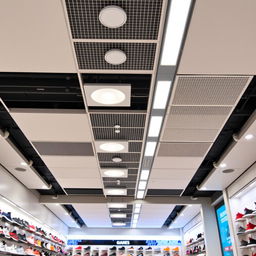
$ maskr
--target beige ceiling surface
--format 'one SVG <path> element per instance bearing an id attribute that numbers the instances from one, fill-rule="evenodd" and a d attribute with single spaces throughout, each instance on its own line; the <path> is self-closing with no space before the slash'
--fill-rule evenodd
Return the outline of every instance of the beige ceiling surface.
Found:
<path id="1" fill-rule="evenodd" d="M 255 47 L 256 43 L 255 24 L 255 18 L 256 0 L 247 0 L 243 1 L 239 0 L 197 0 L 194 9 L 192 18 L 178 71 L 179 74 L 243 74 L 256 74 L 255 64 L 256 54 Z"/>
<path id="2" fill-rule="evenodd" d="M 63 73 L 76 72 L 74 59 L 70 42 L 62 5 L 60 0 L 46 0 L 42 1 L 26 0 L 9 0 L 7 1 L 1 0 L 0 17 L 1 45 L 0 43 L 0 70 L 3 72 L 58 72 Z"/>

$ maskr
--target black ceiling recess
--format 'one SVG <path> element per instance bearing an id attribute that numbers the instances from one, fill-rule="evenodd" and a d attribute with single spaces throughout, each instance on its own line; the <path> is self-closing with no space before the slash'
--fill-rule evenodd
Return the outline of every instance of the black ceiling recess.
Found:
<path id="1" fill-rule="evenodd" d="M 64 192 L 52 174 L 30 143 L 25 136 L 11 116 L 0 101 L 0 129 L 7 130 L 10 134 L 8 138 L 18 149 L 24 156 L 27 159 L 33 161 L 33 166 L 41 176 L 47 183 L 52 185 L 52 188 L 49 190 L 37 190 L 42 194 L 54 195 L 57 194 L 65 194 Z"/>
<path id="2" fill-rule="evenodd" d="M 196 173 L 183 193 L 183 196 L 212 196 L 215 191 L 197 191 L 196 186 L 201 184 L 213 168 L 213 162 L 217 162 L 218 160 L 232 141 L 233 140 L 232 135 L 238 132 L 243 126 L 255 110 L 256 108 L 256 77 L 254 77 L 234 110 L 208 153 Z"/>
<path id="3" fill-rule="evenodd" d="M 86 225 L 82 219 L 72 205 L 63 205 L 63 206 L 70 214 L 76 221 L 79 226 L 80 224 L 80 227 L 86 226 Z"/>
<path id="4" fill-rule="evenodd" d="M 33 108 L 56 109 L 84 109 L 84 104 L 77 74 L 65 74 L 43 73 L 0 73 L 0 96 L 6 104 L 8 108 Z"/>
<path id="5" fill-rule="evenodd" d="M 168 227 L 174 220 L 176 218 L 179 212 L 180 213 L 182 211 L 185 206 L 183 205 L 176 205 L 175 207 L 167 218 L 164 224 L 163 223 L 163 227 Z"/>

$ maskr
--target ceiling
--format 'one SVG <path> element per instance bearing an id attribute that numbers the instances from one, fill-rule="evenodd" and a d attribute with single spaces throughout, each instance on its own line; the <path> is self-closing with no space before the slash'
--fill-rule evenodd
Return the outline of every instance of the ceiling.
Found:
<path id="1" fill-rule="evenodd" d="M 172 5 L 177 0 L 61 0 L 27 1 L 11 0 L 0 3 L 2 40 L 0 47 L 0 99 L 0 128 L 2 132 L 0 139 L 0 163 L 29 189 L 36 190 L 42 196 L 50 195 L 56 199 L 56 203 L 44 203 L 50 210 L 70 227 L 85 225 L 89 227 L 117 227 L 160 228 L 171 223 L 170 228 L 182 227 L 200 211 L 200 206 L 185 206 L 179 204 L 178 198 L 184 196 L 198 196 L 209 197 L 228 186 L 255 161 L 256 155 L 250 154 L 241 162 L 236 162 L 236 156 L 253 147 L 256 139 L 245 141 L 243 137 L 229 147 L 235 133 L 241 134 L 250 133 L 255 135 L 255 121 L 251 121 L 256 104 L 255 51 L 256 38 L 253 23 L 255 1 L 249 0 L 243 4 L 238 0 L 197 0 L 191 2 L 181 35 L 182 42 L 178 49 L 178 61 L 164 66 L 161 59 L 166 53 L 163 45 L 168 36 Z M 95 201 L 105 198 L 114 202 L 117 197 L 139 199 L 143 201 L 129 202 L 123 209 L 121 205 L 113 207 L 103 203 L 87 203 L 69 202 L 58 205 L 59 195 L 68 197 L 78 195 L 95 197 Z M 122 16 L 124 24 L 114 29 L 102 24 L 100 18 L 109 12 L 109 6 L 117 6 L 118 15 Z M 107 94 L 118 90 L 117 103 L 100 103 L 96 91 L 110 89 Z M 160 197 L 177 196 L 177 204 L 152 204 L 143 202 L 147 196 Z M 236 170 L 236 175 L 222 173 L 213 163 L 223 161 L 232 169 Z M 126 146 L 121 150 L 103 151 L 101 145 L 106 144 L 108 149 L 113 145 L 107 143 L 119 143 Z M 158 93 L 158 84 L 165 82 L 161 88 L 163 107 L 155 107 Z M 124 172 L 124 176 L 108 177 L 106 170 Z M 24 160 L 27 164 L 24 173 L 16 170 Z M 157 123 L 152 117 L 161 117 L 161 124 Z M 216 184 L 215 179 L 226 181 Z M 170 43 L 170 49 L 176 47 Z"/>

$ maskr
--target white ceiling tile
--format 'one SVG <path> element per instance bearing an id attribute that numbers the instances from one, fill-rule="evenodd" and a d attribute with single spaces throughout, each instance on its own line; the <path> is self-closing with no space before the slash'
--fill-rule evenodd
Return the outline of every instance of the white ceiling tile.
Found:
<path id="1" fill-rule="evenodd" d="M 93 178 L 63 178 L 57 177 L 57 180 L 63 188 L 84 188 L 88 189 L 93 188 L 102 188 L 102 183 L 100 178 L 96 179 L 98 178 L 91 179 Z"/>
<path id="2" fill-rule="evenodd" d="M 0 15 L 1 19 L 0 26 L 1 34 L 0 57 L 0 70 L 3 72 L 54 72 L 67 73 L 76 72 L 76 69 L 66 21 L 65 22 L 64 10 L 62 6 L 62 1 L 58 0 L 46 0 L 40 1 L 28 0 L 24 1 L 16 0 L 11 0 L 7 1 L 1 1 Z"/>
<path id="3" fill-rule="evenodd" d="M 153 168 L 160 169 L 173 169 L 177 168 L 178 169 L 185 169 L 198 168 L 198 167 L 201 163 L 203 161 L 203 157 L 156 157 L 153 164 Z"/>
<path id="4" fill-rule="evenodd" d="M 178 71 L 179 74 L 256 74 L 255 65 L 256 53 L 255 49 L 256 41 L 256 34 L 251 31 L 255 30 L 255 22 L 254 17 L 256 6 L 256 0 L 250 0 L 244 1 L 236 0 L 197 0 L 194 9 L 191 22 L 189 28 Z"/>
<path id="5" fill-rule="evenodd" d="M 138 228 L 161 228 L 167 218 L 175 206 L 176 205 L 156 204 L 143 204 L 141 208 L 141 213 L 140 213 L 137 225 Z"/>
<path id="6" fill-rule="evenodd" d="M 52 113 L 20 112 L 16 112 L 12 111 L 11 115 L 30 141 L 41 141 L 48 142 L 52 141 L 57 142 L 86 142 L 92 140 L 91 135 L 88 118 L 86 113 Z"/>
<path id="7" fill-rule="evenodd" d="M 73 206 L 78 213 L 84 221 L 88 228 L 89 227 L 96 227 L 94 228 L 101 227 L 101 228 L 108 227 L 112 227 L 112 225 L 111 220 L 109 216 L 109 212 L 108 208 L 106 204 L 73 204 Z"/>

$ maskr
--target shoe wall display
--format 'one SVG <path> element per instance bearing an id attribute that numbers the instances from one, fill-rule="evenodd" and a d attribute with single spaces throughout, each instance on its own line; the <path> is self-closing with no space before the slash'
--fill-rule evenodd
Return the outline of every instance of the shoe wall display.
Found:
<path id="1" fill-rule="evenodd" d="M 178 246 L 157 247 L 155 246 L 123 246 L 117 247 L 119 246 L 108 246 L 110 247 L 102 246 L 95 247 L 93 246 L 88 246 L 84 245 L 86 246 L 75 246 L 72 248 L 67 249 L 67 251 L 71 251 L 72 249 L 72 256 L 157 256 L 180 256 L 181 248 Z"/>
<path id="2" fill-rule="evenodd" d="M 2 204 L 0 202 L 0 255 L 25 255 L 48 256 L 58 256 L 65 255 L 65 244 L 64 240 L 60 238 L 54 230 L 49 230 L 49 227 L 40 226 L 37 222 L 32 220 L 31 216 L 26 217 L 24 213 L 20 214 L 18 208 L 17 210 L 13 207 L 8 207 L 8 205 Z"/>
<path id="3" fill-rule="evenodd" d="M 256 192 L 256 182 L 252 182 L 247 186 L 246 186 L 240 191 L 239 191 L 230 198 L 230 206 L 232 218 L 232 223 L 234 227 L 234 231 L 236 235 L 235 238 L 235 243 L 240 256 L 251 255 L 255 255 L 256 251 L 256 196 L 255 198 Z"/>

